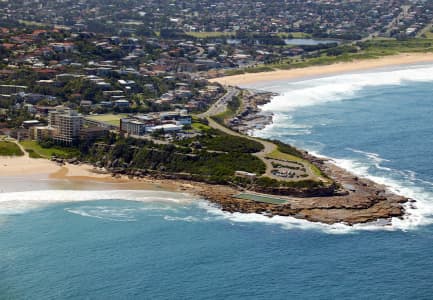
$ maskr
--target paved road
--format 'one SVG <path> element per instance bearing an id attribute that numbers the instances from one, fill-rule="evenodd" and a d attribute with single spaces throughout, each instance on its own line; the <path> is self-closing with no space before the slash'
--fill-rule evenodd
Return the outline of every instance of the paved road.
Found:
<path id="1" fill-rule="evenodd" d="M 266 175 L 271 177 L 275 177 L 271 172 L 273 167 L 270 161 L 265 158 L 270 153 L 277 149 L 277 146 L 273 143 L 242 134 L 234 131 L 220 124 L 212 119 L 211 116 L 213 116 L 223 112 L 227 109 L 227 105 L 233 98 L 239 94 L 239 89 L 229 87 L 227 93 L 212 105 L 209 110 L 197 116 L 201 117 L 205 117 L 208 121 L 210 127 L 217 129 L 227 134 L 244 138 L 261 143 L 263 145 L 263 149 L 259 152 L 252 154 L 254 155 L 263 161 L 266 166 Z"/>
<path id="2" fill-rule="evenodd" d="M 277 145 L 271 142 L 263 140 L 236 132 L 220 124 L 212 119 L 211 117 L 225 111 L 227 107 L 227 103 L 235 96 L 239 95 L 239 90 L 233 88 L 229 88 L 228 92 L 210 107 L 208 111 L 197 116 L 203 117 L 207 119 L 210 127 L 221 131 L 227 134 L 231 135 L 245 138 L 259 143 L 263 145 L 263 149 L 259 152 L 252 154 L 261 159 L 266 166 L 265 176 L 279 180 L 284 180 L 284 178 L 279 177 L 272 174 L 273 167 L 271 160 L 265 158 L 270 154 L 277 149 Z M 314 179 L 315 175 L 309 167 L 310 166 L 303 165 L 306 169 L 309 176 L 308 178 L 301 178 L 304 179 Z"/>
<path id="3" fill-rule="evenodd" d="M 197 115 L 197 116 L 201 118 L 205 118 L 211 116 L 217 115 L 226 111 L 228 102 L 230 102 L 231 101 L 233 97 L 238 96 L 240 92 L 237 88 L 229 87 L 228 86 L 226 94 L 224 95 L 219 99 L 205 112 L 201 114 Z"/>

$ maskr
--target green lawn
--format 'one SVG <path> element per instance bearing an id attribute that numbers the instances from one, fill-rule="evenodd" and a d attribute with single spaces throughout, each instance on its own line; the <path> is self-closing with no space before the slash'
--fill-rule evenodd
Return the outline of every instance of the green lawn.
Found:
<path id="1" fill-rule="evenodd" d="M 86 118 L 93 120 L 107 123 L 111 125 L 118 126 L 120 126 L 120 119 L 123 118 L 127 117 L 127 115 L 125 114 L 105 114 L 101 115 L 94 115 L 86 116 Z"/>
<path id="2" fill-rule="evenodd" d="M 79 155 L 78 150 L 69 148 L 59 147 L 58 146 L 50 148 L 44 148 L 41 146 L 35 141 L 26 140 L 21 142 L 20 143 L 29 154 L 30 157 L 35 158 L 44 158 L 49 159 L 53 155 L 66 158 L 75 156 Z"/>
<path id="3" fill-rule="evenodd" d="M 433 39 L 433 32 L 425 32 L 424 34 L 426 38 L 431 39 Z"/>
<path id="4" fill-rule="evenodd" d="M 224 37 L 231 36 L 235 35 L 235 32 L 186 32 L 186 34 L 197 38 L 209 38 Z"/>
<path id="5" fill-rule="evenodd" d="M 306 161 L 301 158 L 293 155 L 292 155 L 281 152 L 278 150 L 274 150 L 274 151 L 268 154 L 267 153 L 267 157 L 272 158 L 279 160 L 282 160 L 291 161 L 304 163 Z"/>
<path id="6" fill-rule="evenodd" d="M 196 130 L 202 131 L 206 131 L 212 129 L 209 126 L 202 123 L 192 123 L 192 128 Z"/>
<path id="7" fill-rule="evenodd" d="M 0 156 L 23 156 L 24 154 L 19 147 L 15 143 L 6 141 L 0 141 Z"/>
<path id="8" fill-rule="evenodd" d="M 289 33 L 277 33 L 277 37 L 278 36 L 282 38 L 288 38 L 286 37 L 290 36 L 294 38 L 311 38 L 311 34 L 306 33 L 302 32 L 291 32 Z"/>
<path id="9" fill-rule="evenodd" d="M 268 154 L 267 157 L 279 160 L 291 161 L 298 162 L 303 164 L 311 170 L 316 176 L 321 177 L 323 176 L 323 173 L 314 165 L 308 161 L 296 156 L 288 154 L 281 152 L 278 150 L 274 150 L 274 151 Z"/>

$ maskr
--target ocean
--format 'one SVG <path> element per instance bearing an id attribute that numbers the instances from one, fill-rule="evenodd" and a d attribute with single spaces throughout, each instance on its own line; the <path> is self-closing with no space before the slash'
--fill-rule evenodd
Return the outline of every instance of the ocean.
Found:
<path id="1" fill-rule="evenodd" d="M 403 219 L 393 219 L 391 225 L 371 224 L 354 226 L 317 224 L 285 217 L 268 218 L 260 215 L 232 214 L 224 213 L 205 201 L 194 199 L 188 194 L 157 191 L 111 190 L 97 184 L 89 190 L 77 190 L 64 183 L 55 186 L 40 178 L 0 178 L 0 299 L 361 299 L 431 299 L 433 294 L 433 150 L 433 65 L 419 65 L 403 68 L 392 68 L 297 81 L 256 84 L 254 88 L 281 93 L 262 108 L 275 113 L 274 123 L 253 135 L 281 139 L 319 155 L 333 159 L 335 163 L 357 174 L 388 185 L 393 191 L 415 199 L 417 203 L 407 206 L 408 215 Z"/>

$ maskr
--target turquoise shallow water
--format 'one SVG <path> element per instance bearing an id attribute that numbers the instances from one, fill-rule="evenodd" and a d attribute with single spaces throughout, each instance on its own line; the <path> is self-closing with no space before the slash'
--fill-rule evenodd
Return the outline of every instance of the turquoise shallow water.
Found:
<path id="1" fill-rule="evenodd" d="M 326 226 L 285 218 L 270 219 L 256 215 L 224 214 L 204 202 L 190 201 L 187 195 L 156 192 L 110 191 L 47 191 L 16 193 L 0 193 L 0 299 L 248 299 L 430 299 L 433 292 L 433 228 L 432 223 L 433 204 L 433 125 L 431 116 L 433 111 L 433 73 L 431 67 L 423 66 L 402 72 L 395 70 L 310 80 L 296 83 L 274 83 L 265 87 L 283 93 L 265 108 L 277 113 L 274 125 L 256 134 L 282 139 L 335 159 L 336 163 L 357 173 L 388 184 L 391 189 L 414 198 L 418 201 L 405 220 L 393 220 L 393 226 L 372 225 L 365 228 L 352 228 L 339 225 Z M 4 179 L 0 185 L 9 185 Z"/>

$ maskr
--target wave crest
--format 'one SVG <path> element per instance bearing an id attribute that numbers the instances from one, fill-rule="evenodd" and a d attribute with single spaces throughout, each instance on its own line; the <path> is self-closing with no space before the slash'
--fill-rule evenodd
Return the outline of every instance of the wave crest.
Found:
<path id="1" fill-rule="evenodd" d="M 51 204 L 58 203 L 81 202 L 99 200 L 122 200 L 144 202 L 159 202 L 182 203 L 189 203 L 193 198 L 193 196 L 183 193 L 144 190 L 120 190 L 98 191 L 55 190 L 45 190 L 41 191 L 12 192 L 4 193 L 0 193 L 0 215 L 19 214 Z"/>
<path id="2" fill-rule="evenodd" d="M 367 87 L 382 86 L 391 86 L 400 85 L 406 82 L 428 82 L 433 81 L 433 68 L 430 64 L 423 66 L 419 66 L 407 67 L 403 70 L 389 70 L 341 75 L 289 83 L 288 85 L 284 86 L 284 91 L 279 95 L 274 97 L 271 102 L 261 107 L 266 111 L 271 111 L 275 113 L 292 111 L 297 108 L 330 102 L 343 100 L 351 98 L 359 91 Z"/>

